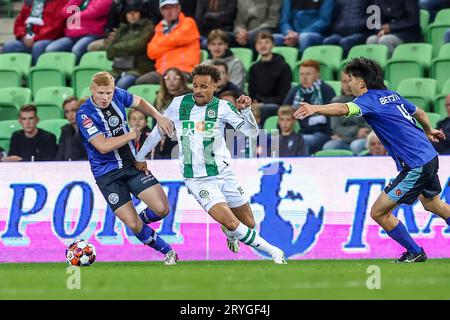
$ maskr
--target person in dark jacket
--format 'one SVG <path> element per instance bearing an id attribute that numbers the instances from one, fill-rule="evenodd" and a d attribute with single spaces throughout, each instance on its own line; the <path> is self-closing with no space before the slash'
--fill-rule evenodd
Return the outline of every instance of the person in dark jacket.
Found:
<path id="1" fill-rule="evenodd" d="M 331 26 L 329 31 L 330 35 L 325 38 L 323 42 L 324 45 L 338 45 L 342 47 L 344 51 L 344 55 L 345 57 L 353 45 L 364 44 L 369 34 L 366 26 L 367 18 L 366 11 L 369 4 L 369 0 L 348 1 L 346 0 L 335 0 Z M 352 23 L 348 24 L 350 20 Z"/>
<path id="2" fill-rule="evenodd" d="M 292 74 L 290 67 L 281 55 L 273 53 L 274 41 L 272 34 L 266 31 L 261 31 L 256 37 L 256 49 L 261 58 L 258 62 L 254 63 L 250 69 L 249 80 L 249 95 L 256 103 L 281 105 L 291 86 Z"/>
<path id="3" fill-rule="evenodd" d="M 447 94 L 445 101 L 445 105 L 448 116 L 448 117 L 442 120 L 437 123 L 437 129 L 443 131 L 447 138 L 447 139 L 443 140 L 438 143 L 434 144 L 434 146 L 436 150 L 439 154 L 450 154 L 450 93 L 448 96 Z"/>
<path id="4" fill-rule="evenodd" d="M 14 132 L 11 137 L 8 156 L 9 154 L 9 161 L 49 161 L 54 160 L 58 147 L 57 147 L 55 135 L 37 127 L 39 120 L 37 113 L 37 109 L 35 105 L 25 105 L 20 108 L 19 121 L 23 129 Z"/>
<path id="5" fill-rule="evenodd" d="M 375 33 L 369 37 L 366 42 L 368 44 L 383 44 L 387 46 L 391 55 L 397 45 L 403 43 L 420 42 L 422 37 L 420 25 L 420 8 L 417 0 L 392 1 L 388 0 L 373 0 L 373 5 L 378 6 L 381 10 L 381 28 L 375 28 Z"/>
<path id="6" fill-rule="evenodd" d="M 199 0 L 197 3 L 195 18 L 197 22 L 202 39 L 202 44 L 210 32 L 215 29 L 219 29 L 229 34 L 229 38 L 232 39 L 234 21 L 237 10 L 237 0 Z"/>
<path id="7" fill-rule="evenodd" d="M 238 87 L 231 82 L 229 80 L 229 73 L 228 67 L 226 63 L 221 61 L 216 60 L 211 64 L 214 66 L 219 70 L 221 78 L 219 82 L 217 83 L 218 89 L 214 92 L 214 96 L 219 97 L 223 92 L 228 91 L 232 91 L 234 92 L 239 96 L 245 93 Z"/>
<path id="8" fill-rule="evenodd" d="M 58 144 L 58 151 L 55 157 L 55 161 L 64 161 L 87 160 L 87 154 L 82 142 L 79 136 L 78 129 L 76 122 L 76 113 L 78 109 L 85 100 L 85 99 L 78 100 L 76 97 L 68 97 L 63 103 L 64 116 L 70 122 L 61 128 L 61 133 L 60 138 Z"/>
<path id="9" fill-rule="evenodd" d="M 154 34 L 154 27 L 152 23 L 149 19 L 143 17 L 142 1 L 138 0 L 134 0 L 127 3 L 124 10 L 125 23 L 120 24 L 114 39 L 106 48 L 108 59 L 113 60 L 113 74 L 116 79 L 116 86 L 121 88 L 126 89 L 133 85 L 138 77 L 143 74 L 154 70 L 154 64 L 147 58 L 146 53 L 147 44 Z"/>
<path id="10" fill-rule="evenodd" d="M 296 87 L 292 88 L 284 99 L 283 104 L 292 106 L 297 109 L 300 102 L 305 102 L 313 104 L 328 104 L 335 97 L 335 93 L 331 86 L 327 84 L 320 79 L 320 64 L 314 60 L 305 60 L 300 66 L 300 84 Z M 299 121 L 307 148 L 308 154 L 313 154 L 321 149 L 324 143 L 329 140 L 331 131 L 329 118 L 322 115 L 315 115 Z"/>
<path id="11" fill-rule="evenodd" d="M 60 12 L 68 0 L 25 0 L 20 12 L 15 20 L 14 27 L 14 34 L 16 40 L 4 43 L 3 53 L 22 52 L 27 53 L 31 53 L 32 57 L 32 65 L 35 65 L 40 55 L 44 52 L 46 48 L 52 41 L 61 37 L 64 35 L 65 21 L 65 17 Z"/>
<path id="12" fill-rule="evenodd" d="M 293 116 L 294 112 L 294 108 L 291 106 L 281 106 L 278 110 L 278 126 L 280 131 L 279 140 L 279 157 L 294 157 L 305 156 L 307 155 L 306 148 L 303 136 L 301 133 L 297 133 L 294 131 L 295 119 Z M 275 146 L 272 142 L 272 148 Z"/>

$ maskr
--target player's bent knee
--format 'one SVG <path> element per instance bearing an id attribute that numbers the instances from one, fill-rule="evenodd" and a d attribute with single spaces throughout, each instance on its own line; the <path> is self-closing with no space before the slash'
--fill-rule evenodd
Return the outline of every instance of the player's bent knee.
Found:
<path id="1" fill-rule="evenodd" d="M 236 220 L 232 219 L 228 220 L 228 219 L 224 221 L 223 224 L 227 229 L 231 231 L 235 231 L 238 228 L 239 222 L 236 218 Z"/>
<path id="2" fill-rule="evenodd" d="M 126 226 L 131 229 L 133 233 L 139 233 L 141 231 L 142 227 L 142 222 L 140 220 L 136 219 L 136 220 L 127 221 Z"/>

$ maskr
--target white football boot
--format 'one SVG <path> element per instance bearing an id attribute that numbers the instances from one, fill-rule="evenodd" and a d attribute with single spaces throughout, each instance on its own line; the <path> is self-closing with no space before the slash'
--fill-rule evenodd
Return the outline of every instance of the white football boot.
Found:
<path id="1" fill-rule="evenodd" d="M 165 254 L 164 260 L 164 264 L 167 265 L 176 265 L 178 260 L 178 257 L 176 252 L 172 249 L 172 250 Z"/>

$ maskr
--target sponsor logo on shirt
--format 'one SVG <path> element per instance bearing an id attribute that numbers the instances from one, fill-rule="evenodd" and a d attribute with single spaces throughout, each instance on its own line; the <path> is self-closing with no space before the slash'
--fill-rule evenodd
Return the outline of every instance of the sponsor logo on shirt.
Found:
<path id="1" fill-rule="evenodd" d="M 93 125 L 93 120 L 88 117 L 86 115 L 84 119 L 82 114 L 82 120 L 83 118 L 82 123 L 83 127 L 87 129 L 91 128 Z"/>

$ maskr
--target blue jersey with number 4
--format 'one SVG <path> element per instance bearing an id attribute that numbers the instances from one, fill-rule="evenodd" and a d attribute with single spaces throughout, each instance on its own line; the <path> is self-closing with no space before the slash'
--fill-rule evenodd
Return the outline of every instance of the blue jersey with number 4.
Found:
<path id="1" fill-rule="evenodd" d="M 414 168 L 424 165 L 438 155 L 422 129 L 416 126 L 416 120 L 412 117 L 416 110 L 416 106 L 405 99 L 396 92 L 388 90 L 368 90 L 368 92 L 354 99 L 353 106 L 356 105 L 359 111 L 349 112 L 358 116 L 363 116 L 367 122 L 372 128 L 386 149 L 388 153 L 395 161 L 399 172 L 406 166 Z M 357 110 L 356 108 L 350 108 L 350 110 Z"/>

